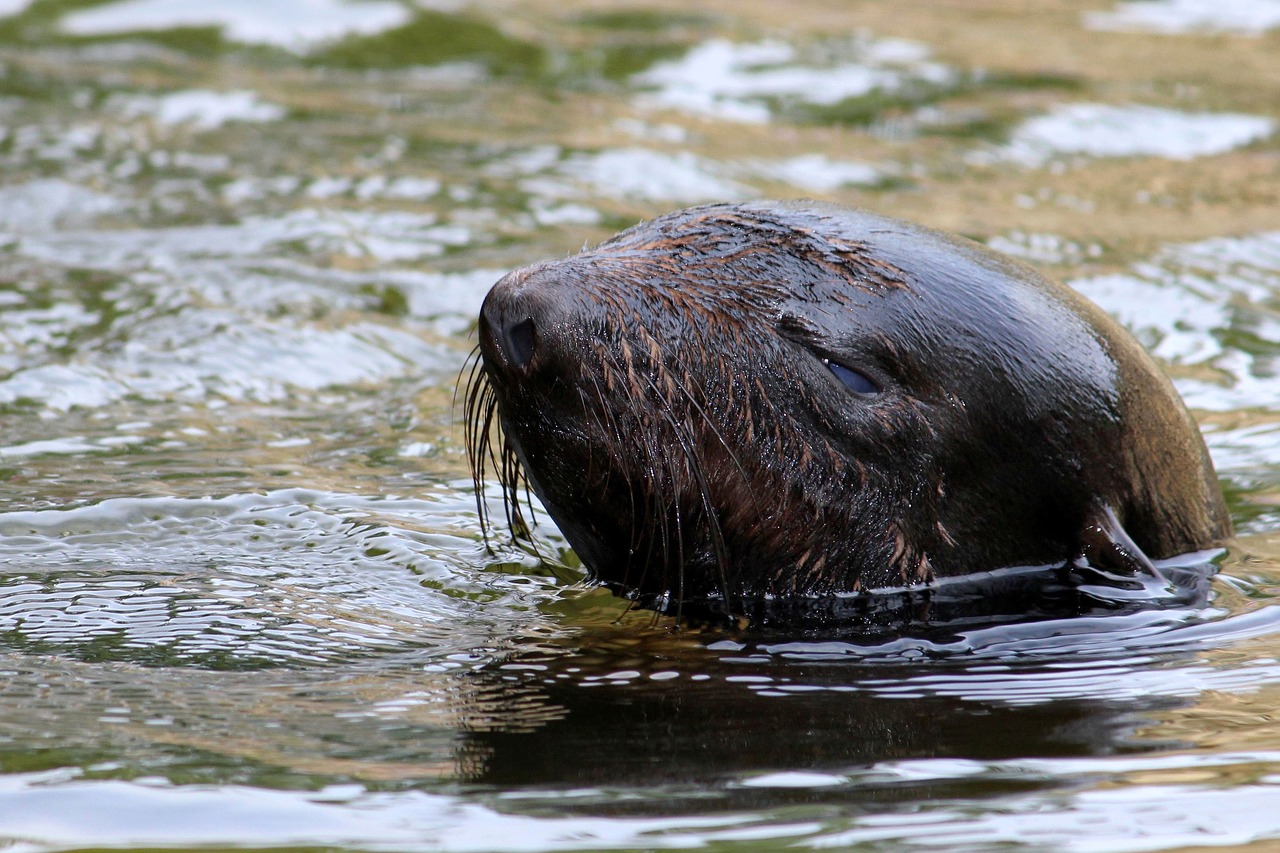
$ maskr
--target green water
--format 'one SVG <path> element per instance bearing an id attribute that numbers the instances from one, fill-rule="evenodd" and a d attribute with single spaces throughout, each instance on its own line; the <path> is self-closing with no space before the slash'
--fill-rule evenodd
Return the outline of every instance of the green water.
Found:
<path id="1" fill-rule="evenodd" d="M 0 4 L 0 754 L 0 845 L 9 850 L 274 848 L 367 850 L 800 849 L 1142 849 L 1276 843 L 1280 766 L 1280 607 L 1280 33 L 1264 5 L 1205 4 L 1198 19 L 1170 4 L 772 4 L 444 3 L 35 0 Z M 588 584 L 552 526 L 538 529 L 540 558 L 498 538 L 482 542 L 453 395 L 485 290 L 507 269 L 574 250 L 639 220 L 689 203 L 765 196 L 826 198 L 964 233 L 1063 277 L 1124 321 L 1167 367 L 1203 426 L 1239 530 L 1204 604 L 933 640 L 866 643 L 673 630 Z"/>

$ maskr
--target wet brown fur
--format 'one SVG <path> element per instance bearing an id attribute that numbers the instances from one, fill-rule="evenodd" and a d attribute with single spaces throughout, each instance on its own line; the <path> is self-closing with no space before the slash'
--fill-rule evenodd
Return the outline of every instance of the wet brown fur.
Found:
<path id="1" fill-rule="evenodd" d="M 955 507 L 954 480 L 965 488 L 960 501 L 1010 501 L 1022 483 L 1038 502 L 1042 463 L 1032 460 L 990 487 L 975 478 L 974 465 L 999 464 L 1000 451 L 965 433 L 993 430 L 984 410 L 1003 383 L 1016 382 L 1019 358 L 1045 370 L 1035 349 L 1014 339 L 994 356 L 1008 363 L 985 367 L 984 328 L 929 329 L 930 300 L 953 259 L 970 279 L 974 262 L 1005 278 L 989 297 L 973 282 L 978 298 L 1000 298 L 1030 271 L 991 262 L 982 252 L 909 227 L 890 239 L 923 240 L 938 254 L 912 270 L 876 244 L 875 225 L 890 231 L 901 224 L 868 216 L 872 235 L 844 234 L 842 217 L 866 217 L 836 209 L 763 204 L 693 209 L 640 225 L 581 255 L 516 271 L 496 287 L 485 311 L 527 311 L 518 300 L 537 300 L 537 351 L 527 369 L 509 366 L 485 318 L 480 350 L 466 393 L 467 446 L 483 521 L 485 468 L 491 466 L 503 491 L 507 525 L 519 536 L 529 530 L 520 492 L 532 487 L 594 574 L 619 589 L 676 601 L 698 596 L 803 595 L 901 585 L 1008 563 L 1071 559 L 1077 545 L 1055 525 L 1038 539 L 984 522 L 982 513 L 1008 514 L 1010 524 L 1034 523 L 1042 507 Z M 1131 500 L 1118 492 L 1133 484 L 1145 503 L 1163 503 L 1142 532 L 1154 556 L 1205 546 L 1230 531 L 1216 488 L 1197 483 L 1213 473 L 1193 424 L 1162 400 L 1141 426 L 1154 431 L 1146 438 L 1117 426 L 1131 408 L 1149 408 L 1158 383 L 1099 311 L 1081 320 L 1086 348 L 1101 344 L 1120 366 L 1114 380 L 1088 377 L 1106 399 L 1092 400 L 1068 387 L 1064 403 L 1045 401 L 1046 438 L 1025 437 L 1025 451 L 1065 454 L 1116 453 L 1101 464 L 1071 459 L 1084 484 L 1064 486 L 1061 526 L 1079 526 L 1092 490 L 1116 504 Z M 813 354 L 860 352 L 888 378 L 894 393 L 850 404 Z M 1177 466 L 1198 470 L 1149 475 L 1150 457 L 1179 428 Z M 956 363 L 934 367 L 904 332 L 951 349 Z M 943 296 L 983 316 L 1001 317 L 966 293 Z M 1033 387 L 1018 401 L 994 404 L 1035 408 L 1042 403 Z M 849 318 L 857 318 L 857 336 L 833 341 Z M 877 330 L 874 316 L 888 309 L 897 325 Z M 1071 298 L 1052 291 L 1052 299 L 1085 313 Z M 1145 533 L 1163 524 L 1171 532 L 1162 539 Z M 1173 482 L 1187 482 L 1184 496 L 1169 494 Z M 982 536 L 1004 536 L 1009 542 L 978 542 Z M 1148 510 L 1123 509 L 1130 519 Z"/>

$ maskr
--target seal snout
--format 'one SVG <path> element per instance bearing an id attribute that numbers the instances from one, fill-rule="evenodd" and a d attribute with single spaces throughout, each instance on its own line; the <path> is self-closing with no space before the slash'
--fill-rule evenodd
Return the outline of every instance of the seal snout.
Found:
<path id="1" fill-rule="evenodd" d="M 479 323 L 481 349 L 487 363 L 523 375 L 533 369 L 536 356 L 547 347 L 546 333 L 555 326 L 555 317 L 563 312 L 553 284 L 542 277 L 523 270 L 502 278 L 490 291 L 482 308 Z"/>
<path id="2" fill-rule="evenodd" d="M 505 351 L 509 354 L 510 359 L 514 366 L 522 369 L 526 367 L 532 358 L 537 339 L 536 327 L 532 318 L 526 318 L 505 329 L 502 337 Z"/>
<path id="3" fill-rule="evenodd" d="M 537 325 L 532 317 L 522 316 L 517 312 L 506 317 L 503 312 L 489 311 L 486 303 L 486 309 L 481 315 L 479 326 L 482 352 L 486 362 L 493 366 L 499 365 L 516 372 L 524 372 L 528 370 L 537 346 Z"/>

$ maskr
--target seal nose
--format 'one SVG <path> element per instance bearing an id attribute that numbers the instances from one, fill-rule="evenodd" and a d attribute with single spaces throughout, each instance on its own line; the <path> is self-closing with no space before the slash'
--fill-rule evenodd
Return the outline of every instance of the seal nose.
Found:
<path id="1" fill-rule="evenodd" d="M 533 355 L 537 340 L 536 327 L 532 318 L 525 318 L 509 326 L 502 332 L 501 337 L 504 351 L 509 355 L 509 361 L 516 367 L 522 369 L 526 368 Z"/>
<path id="2" fill-rule="evenodd" d="M 484 301 L 479 321 L 482 352 L 488 362 L 496 362 L 510 371 L 528 373 L 540 349 L 545 349 L 548 342 L 542 339 L 542 333 L 553 326 L 557 302 L 553 287 L 528 271 L 519 271 L 506 276 L 494 285 Z"/>

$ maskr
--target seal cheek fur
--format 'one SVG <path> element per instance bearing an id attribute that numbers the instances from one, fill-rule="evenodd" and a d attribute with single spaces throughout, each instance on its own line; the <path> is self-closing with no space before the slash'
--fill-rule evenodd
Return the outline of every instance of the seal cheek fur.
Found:
<path id="1" fill-rule="evenodd" d="M 1126 332 L 1077 294 L 975 244 L 867 213 L 813 204 L 758 203 L 694 208 L 644 223 L 585 253 L 513 272 L 493 287 L 480 314 L 480 361 L 468 393 L 469 449 L 478 486 L 491 459 L 507 494 L 508 522 L 520 531 L 519 488 L 527 481 L 594 575 L 617 588 L 676 601 L 702 596 L 786 596 L 895 586 L 1006 566 L 1051 564 L 1086 558 L 1100 568 L 1129 573 L 1154 571 L 1149 560 L 1204 548 L 1230 535 L 1230 526 L 1203 441 L 1170 384 Z"/>

